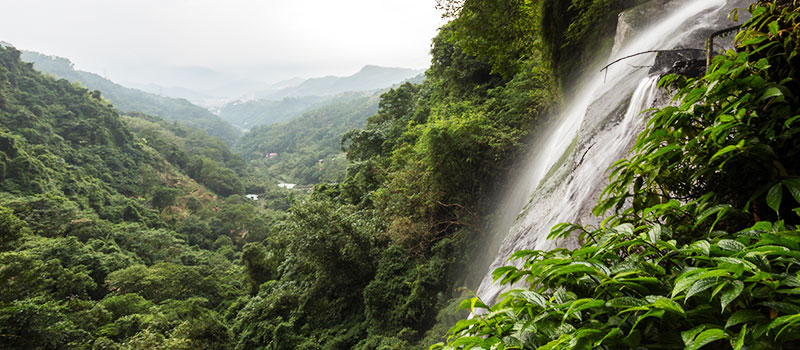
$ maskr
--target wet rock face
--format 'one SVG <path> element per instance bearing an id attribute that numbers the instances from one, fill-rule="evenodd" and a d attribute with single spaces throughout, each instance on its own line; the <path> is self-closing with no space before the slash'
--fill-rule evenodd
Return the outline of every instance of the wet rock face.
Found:
<path id="1" fill-rule="evenodd" d="M 706 72 L 707 67 L 705 59 L 692 59 L 694 60 L 683 61 L 679 61 L 675 62 L 671 68 L 663 74 L 665 75 L 669 74 L 673 74 L 682 75 L 691 78 L 699 78 L 703 76 Z"/>
<path id="2" fill-rule="evenodd" d="M 700 77 L 706 72 L 705 52 L 701 50 L 687 49 L 677 49 L 675 50 L 660 52 L 656 56 L 655 61 L 649 72 L 650 75 L 657 74 L 662 75 L 673 74 L 677 74 L 689 77 Z"/>
<path id="3" fill-rule="evenodd" d="M 654 0 L 627 10 L 619 14 L 614 45 L 612 50 L 611 57 L 616 56 L 619 50 L 637 31 L 641 31 L 643 27 L 647 26 L 652 20 L 666 11 L 665 3 L 661 0 Z"/>

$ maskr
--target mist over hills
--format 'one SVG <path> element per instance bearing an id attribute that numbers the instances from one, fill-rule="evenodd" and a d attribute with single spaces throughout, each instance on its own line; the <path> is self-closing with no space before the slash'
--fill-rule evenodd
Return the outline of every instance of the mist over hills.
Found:
<path id="1" fill-rule="evenodd" d="M 151 67 L 152 71 L 145 75 L 158 76 L 159 83 L 125 82 L 124 85 L 163 96 L 186 99 L 193 103 L 213 110 L 237 100 L 249 101 L 262 99 L 276 101 L 286 98 L 293 98 L 313 96 L 331 96 L 346 92 L 367 91 L 384 88 L 415 77 L 425 71 L 405 68 L 395 68 L 366 65 L 358 72 L 346 77 L 328 76 L 305 79 L 297 77 L 269 84 L 262 79 L 252 78 L 242 78 L 235 75 L 218 71 L 205 67 Z"/>
<path id="2" fill-rule="evenodd" d="M 350 76 L 342 77 L 330 76 L 308 79 L 299 83 L 295 79 L 282 83 L 287 85 L 293 83 L 297 84 L 269 93 L 262 92 L 259 99 L 231 102 L 221 107 L 218 112 L 223 119 L 240 128 L 246 130 L 259 125 L 268 125 L 285 121 L 298 117 L 303 113 L 330 103 L 342 103 L 360 97 L 362 92 L 372 92 L 390 87 L 405 81 L 421 80 L 423 71 L 403 68 L 391 68 L 367 65 L 358 72 Z"/>
<path id="3" fill-rule="evenodd" d="M 352 127 L 362 124 L 367 117 L 361 113 L 344 113 L 340 110 L 344 105 L 353 110 L 373 111 L 378 91 L 406 81 L 422 81 L 423 71 L 404 68 L 392 68 L 368 65 L 352 75 L 343 77 L 329 76 L 308 79 L 294 78 L 269 85 L 252 80 L 240 79 L 203 67 L 183 67 L 169 74 L 171 78 L 183 77 L 182 86 L 168 88 L 155 84 L 138 84 L 135 88 L 125 87 L 97 74 L 75 69 L 70 59 L 23 50 L 21 60 L 33 63 L 36 69 L 70 81 L 76 81 L 90 89 L 97 90 L 118 109 L 125 112 L 137 112 L 156 116 L 204 131 L 209 135 L 218 137 L 231 146 L 237 143 L 242 133 L 255 127 L 287 122 L 304 116 L 330 112 L 335 116 L 331 125 L 343 124 Z M 253 144 L 260 138 L 276 136 L 261 129 L 260 135 L 250 135 L 246 143 Z M 329 133 L 337 140 L 344 131 L 336 127 Z M 228 85 L 219 85 L 213 89 L 202 89 L 221 82 Z M 228 103 L 235 94 L 244 98 Z M 321 156 L 336 153 L 339 149 L 334 149 Z M 205 103 L 202 107 L 189 101 Z M 248 147 L 239 147 L 240 151 Z M 183 96 L 178 98 L 166 96 Z"/>
<path id="4" fill-rule="evenodd" d="M 385 90 L 374 90 L 367 92 L 354 92 L 344 93 L 324 102 L 313 105 L 289 120 L 255 127 L 243 135 L 233 149 L 252 164 L 263 169 L 265 174 L 290 182 L 307 185 L 323 182 L 340 182 L 344 177 L 347 163 L 341 148 L 342 137 L 349 130 L 363 128 L 367 121 L 368 117 L 377 113 L 380 97 Z M 273 152 L 279 156 L 273 158 L 264 157 Z M 265 104 L 278 101 L 259 101 Z"/>
<path id="5" fill-rule="evenodd" d="M 287 97 L 324 96 L 329 96 L 347 92 L 366 91 L 384 88 L 414 77 L 424 72 L 424 70 L 417 70 L 405 68 L 393 68 L 367 65 L 358 72 L 350 76 L 343 77 L 329 76 L 318 78 L 313 78 L 306 80 L 295 86 L 286 88 L 279 91 L 264 95 L 259 97 L 265 99 L 281 99 Z"/>
<path id="6" fill-rule="evenodd" d="M 144 77 L 141 82 L 125 81 L 124 84 L 147 92 L 175 98 L 184 98 L 193 103 L 207 108 L 224 104 L 230 101 L 242 98 L 242 96 L 252 96 L 254 91 L 259 91 L 270 85 L 264 81 L 253 78 L 243 78 L 233 74 L 218 71 L 207 67 L 189 66 L 166 67 L 160 66 L 147 67 L 148 72 L 142 72 Z"/>
<path id="7" fill-rule="evenodd" d="M 122 86 L 97 74 L 74 69 L 72 62 L 68 59 L 24 50 L 21 55 L 21 60 L 33 63 L 35 69 L 45 72 L 70 81 L 76 81 L 90 89 L 101 91 L 102 95 L 113 103 L 115 107 L 124 112 L 133 111 L 157 116 L 205 131 L 210 135 L 218 137 L 229 144 L 233 144 L 239 136 L 239 131 L 213 113 L 184 99 L 179 99 L 161 96 L 135 89 Z"/>

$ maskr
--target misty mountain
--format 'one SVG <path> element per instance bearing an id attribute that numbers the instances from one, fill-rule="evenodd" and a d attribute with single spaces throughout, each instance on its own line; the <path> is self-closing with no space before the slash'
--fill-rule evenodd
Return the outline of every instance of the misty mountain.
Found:
<path id="1" fill-rule="evenodd" d="M 385 88 L 412 78 L 424 72 L 424 70 L 418 70 L 403 68 L 392 68 L 367 65 L 358 72 L 351 76 L 343 77 L 329 76 L 309 79 L 296 86 L 291 87 L 260 97 L 266 99 L 278 100 L 288 97 L 323 96 L 329 96 L 347 92 L 375 90 Z"/>
<path id="2" fill-rule="evenodd" d="M 161 96 L 180 99 L 185 99 L 194 104 L 201 105 L 208 101 L 214 98 L 208 94 L 193 89 L 182 87 L 169 87 L 153 83 L 147 83 L 147 84 L 131 82 L 124 82 L 125 85 L 142 91 L 155 94 Z"/>
<path id="3" fill-rule="evenodd" d="M 254 127 L 251 131 L 243 135 L 233 149 L 238 152 L 253 165 L 258 167 L 273 177 L 300 184 L 313 184 L 321 182 L 340 182 L 344 177 L 347 162 L 341 150 L 341 138 L 349 130 L 365 127 L 367 118 L 377 113 L 381 94 L 386 90 L 374 90 L 367 92 L 351 92 L 342 94 L 309 108 L 299 116 L 284 122 Z M 266 157 L 271 153 L 276 153 L 276 157 Z"/>
<path id="4" fill-rule="evenodd" d="M 268 125 L 285 121 L 295 118 L 314 106 L 321 104 L 330 99 L 330 97 L 314 96 L 306 97 L 288 97 L 278 101 L 265 99 L 248 101 L 238 101 L 227 104 L 219 110 L 220 116 L 226 121 L 243 130 L 247 130 L 259 125 Z"/>
<path id="5" fill-rule="evenodd" d="M 175 98 L 184 98 L 195 104 L 205 107 L 216 106 L 238 99 L 244 96 L 252 96 L 253 92 L 262 90 L 267 85 L 264 81 L 242 78 L 233 74 L 217 71 L 207 67 L 189 66 L 177 67 L 171 66 L 165 67 L 153 66 L 142 72 L 143 80 L 148 82 L 125 82 L 126 85 L 148 92 Z"/>
<path id="6" fill-rule="evenodd" d="M 184 99 L 169 98 L 122 86 L 96 74 L 74 69 L 72 62 L 65 58 L 50 56 L 30 51 L 24 51 L 21 56 L 22 60 L 33 63 L 35 69 L 45 72 L 70 81 L 76 81 L 90 89 L 99 91 L 121 111 L 133 111 L 158 116 L 170 121 L 176 121 L 184 125 L 206 131 L 209 135 L 218 137 L 227 143 L 232 144 L 239 136 L 239 131 L 215 114 Z"/>
<path id="7" fill-rule="evenodd" d="M 418 70 L 399 68 L 389 68 L 374 66 L 366 66 L 356 74 L 346 77 L 339 77 L 331 76 L 319 78 L 314 78 L 299 82 L 295 79 L 274 84 L 273 87 L 295 84 L 274 92 L 261 99 L 228 103 L 219 109 L 218 114 L 226 121 L 242 129 L 247 130 L 259 125 L 269 125 L 293 119 L 313 109 L 321 107 L 329 103 L 341 103 L 361 97 L 363 92 L 372 92 L 392 86 L 404 81 L 419 82 L 424 75 Z"/>

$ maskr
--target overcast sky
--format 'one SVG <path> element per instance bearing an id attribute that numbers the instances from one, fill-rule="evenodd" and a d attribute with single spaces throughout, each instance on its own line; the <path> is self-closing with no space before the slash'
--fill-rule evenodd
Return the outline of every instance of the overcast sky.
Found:
<path id="1" fill-rule="evenodd" d="M 305 78 L 324 75 L 350 75 L 366 64 L 397 67 L 424 68 L 429 65 L 430 40 L 443 22 L 433 0 L 112 0 L 0 0 L 0 39 L 20 48 L 69 58 L 78 69 L 99 73 L 118 82 L 154 83 L 170 85 L 164 72 L 167 67 L 203 67 L 252 79 L 271 82 L 298 76 Z"/>

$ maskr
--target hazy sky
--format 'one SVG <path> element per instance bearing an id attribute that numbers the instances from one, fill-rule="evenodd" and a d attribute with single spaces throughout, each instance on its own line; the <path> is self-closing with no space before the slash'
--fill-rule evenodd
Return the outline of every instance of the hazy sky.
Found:
<path id="1" fill-rule="evenodd" d="M 130 0 L 0 0 L 0 39 L 20 48 L 69 58 L 78 69 L 95 72 L 120 82 L 172 84 L 166 68 L 181 67 L 204 67 L 257 80 L 276 81 L 296 76 L 309 77 L 324 75 L 350 75 L 366 64 L 414 68 L 428 67 L 430 42 L 442 22 L 433 0 Z"/>

